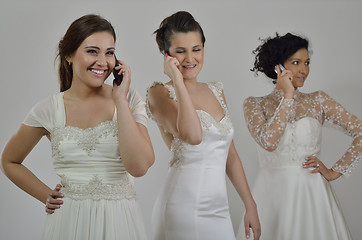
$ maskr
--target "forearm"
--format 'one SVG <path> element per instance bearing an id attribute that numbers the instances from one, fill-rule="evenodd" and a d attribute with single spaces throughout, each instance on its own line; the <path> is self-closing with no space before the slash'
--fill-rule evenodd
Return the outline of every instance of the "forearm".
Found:
<path id="1" fill-rule="evenodd" d="M 146 130 L 145 129 L 146 133 L 143 133 L 134 118 L 129 108 L 127 100 L 125 100 L 116 102 L 117 111 L 118 133 L 118 137 L 120 153 L 121 158 L 124 165 L 127 171 L 132 175 L 136 177 L 144 175 L 147 171 L 149 167 L 153 164 L 154 160 L 154 154 L 152 146 Z"/>
<path id="2" fill-rule="evenodd" d="M 43 128 L 30 127 L 25 125 L 21 125 L 17 132 L 14 134 L 5 147 L 2 153 L 1 159 L 2 169 L 8 178 L 23 190 L 40 201 L 45 203 L 49 193 L 51 192 L 51 189 L 42 182 L 27 168 L 22 164 L 23 161 L 29 153 L 39 141 L 46 132 L 47 131 Z"/>
<path id="3" fill-rule="evenodd" d="M 235 160 L 228 164 L 227 165 L 226 172 L 229 178 L 240 197 L 244 203 L 245 208 L 253 207 L 257 207 L 254 200 L 251 194 L 250 190 L 244 171 L 242 164 L 240 160 L 238 161 Z"/>
<path id="4" fill-rule="evenodd" d="M 15 184 L 24 191 L 45 204 L 48 196 L 51 191 L 52 190 L 41 181 L 27 168 L 23 165 L 18 163 L 3 163 L 3 170 L 7 177 Z"/>
<path id="5" fill-rule="evenodd" d="M 361 158 L 362 154 L 362 121 L 356 116 L 349 112 L 342 106 L 337 102 L 325 93 L 319 90 L 318 95 L 319 101 L 323 112 L 324 122 L 329 122 L 337 125 L 346 131 L 344 132 L 353 138 L 353 142 L 340 160 L 336 162 L 331 169 L 347 176 L 350 174 Z"/>
<path id="6" fill-rule="evenodd" d="M 291 106 L 293 100 L 284 99 L 282 100 L 275 113 L 273 117 L 267 121 L 263 127 L 258 131 L 260 131 L 257 137 L 257 140 L 261 146 L 265 149 L 269 151 L 275 151 L 278 146 L 279 142 L 285 131 L 286 126 L 288 121 L 288 116 L 290 116 Z"/>
<path id="7" fill-rule="evenodd" d="M 256 207 L 256 205 L 250 191 L 249 187 L 241 161 L 237 152 L 235 148 L 234 142 L 232 141 L 229 149 L 227 161 L 226 166 L 226 172 L 229 178 L 239 195 L 243 201 L 244 202 L 245 208 Z"/>
<path id="8" fill-rule="evenodd" d="M 178 135 L 177 137 L 188 143 L 193 144 L 199 144 L 202 139 L 202 130 L 200 121 L 195 109 L 188 92 L 184 84 L 175 82 L 174 85 L 176 95 L 178 104 L 177 113 L 177 127 Z"/>
<path id="9" fill-rule="evenodd" d="M 346 152 L 340 160 L 336 162 L 332 168 L 332 170 L 333 170 L 341 174 L 347 174 L 347 175 L 351 173 L 353 169 L 357 164 L 360 160 L 362 155 L 362 135 L 359 136 L 354 138 L 354 139 L 351 146 Z"/>

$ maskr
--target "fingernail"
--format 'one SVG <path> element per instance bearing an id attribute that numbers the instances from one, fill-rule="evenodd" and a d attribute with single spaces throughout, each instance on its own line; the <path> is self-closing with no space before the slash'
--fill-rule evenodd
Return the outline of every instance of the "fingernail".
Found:
<path id="1" fill-rule="evenodd" d="M 64 195 L 62 194 L 59 196 L 64 197 Z"/>
<path id="2" fill-rule="evenodd" d="M 246 237 L 248 240 L 250 236 L 248 235 Z"/>

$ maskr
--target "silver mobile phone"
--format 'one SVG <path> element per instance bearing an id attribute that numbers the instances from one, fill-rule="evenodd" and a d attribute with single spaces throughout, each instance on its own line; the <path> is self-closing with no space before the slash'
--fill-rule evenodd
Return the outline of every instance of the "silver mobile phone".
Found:
<path id="1" fill-rule="evenodd" d="M 285 69 L 283 65 L 282 64 L 278 64 L 282 72 L 283 71 L 285 70 Z M 277 70 L 275 66 L 274 70 L 277 74 Z"/>

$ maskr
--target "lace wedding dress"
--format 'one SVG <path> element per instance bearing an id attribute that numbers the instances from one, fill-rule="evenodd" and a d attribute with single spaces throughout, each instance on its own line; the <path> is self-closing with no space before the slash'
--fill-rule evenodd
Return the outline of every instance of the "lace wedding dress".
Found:
<path id="1" fill-rule="evenodd" d="M 114 240 L 139 240 L 147 239 L 139 206 L 136 200 L 133 179 L 125 170 L 119 153 L 118 140 L 117 118 L 115 113 L 112 121 L 105 121 L 92 128 L 83 129 L 71 126 L 66 126 L 66 117 L 63 96 L 63 91 L 38 103 L 30 112 L 23 123 L 33 127 L 44 127 L 50 133 L 48 137 L 51 142 L 55 171 L 61 179 L 64 204 L 52 214 L 46 216 L 42 239 L 47 240 L 61 239 Z M 135 90 L 130 89 L 127 98 L 134 117 L 135 121 L 147 125 L 147 118 L 144 106 L 145 104 Z"/>
<path id="2" fill-rule="evenodd" d="M 230 240 L 235 238 L 229 212 L 225 178 L 226 161 L 229 149 L 233 136 L 233 128 L 227 108 L 222 96 L 222 83 L 207 83 L 209 87 L 219 102 L 224 112 L 224 116 L 220 121 L 216 121 L 213 117 L 203 110 L 196 110 L 202 126 L 202 142 L 197 145 L 191 145 L 186 143 L 175 137 L 171 144 L 171 157 L 170 166 L 166 181 L 156 201 L 153 213 L 153 239 L 156 240 Z M 177 101 L 175 91 L 173 86 L 160 83 L 155 83 L 152 85 L 161 84 L 169 90 L 169 96 Z M 146 110 L 151 119 L 152 115 L 146 102 Z"/>
<path id="3" fill-rule="evenodd" d="M 293 99 L 287 100 L 283 98 L 283 91 L 275 90 L 270 94 L 264 97 L 250 97 L 245 100 L 244 105 L 245 118 L 250 132 L 257 143 L 257 147 L 260 166 L 260 170 L 253 188 L 253 196 L 257 204 L 261 227 L 263 240 L 311 240 L 315 239 L 322 240 L 345 240 L 352 239 L 337 200 L 329 182 L 319 173 L 313 174 L 309 173 L 313 169 L 305 169 L 301 166 L 306 157 L 313 155 L 318 156 L 321 146 L 321 139 L 322 125 L 328 122 L 338 126 L 354 139 L 351 146 L 339 161 L 333 166 L 333 170 L 348 175 L 361 157 L 362 143 L 361 145 L 362 126 L 361 121 L 323 92 L 316 92 L 307 94 L 296 91 Z M 237 239 L 245 239 L 243 221 L 238 232 Z"/>

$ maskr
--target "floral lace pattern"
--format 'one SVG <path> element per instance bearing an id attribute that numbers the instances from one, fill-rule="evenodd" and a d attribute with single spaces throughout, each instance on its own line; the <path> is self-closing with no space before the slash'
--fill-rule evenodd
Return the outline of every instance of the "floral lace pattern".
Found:
<path id="1" fill-rule="evenodd" d="M 171 166 L 178 167 L 181 165 L 183 158 L 182 152 L 185 150 L 185 145 L 186 143 L 177 138 L 174 138 L 171 144 L 171 150 L 172 156 L 171 160 L 169 164 Z"/>
<path id="2" fill-rule="evenodd" d="M 99 124 L 92 128 L 83 129 L 76 127 L 71 126 L 59 127 L 55 127 L 50 137 L 51 137 L 52 152 L 53 158 L 56 156 L 62 158 L 59 148 L 61 141 L 66 140 L 74 140 L 77 142 L 78 146 L 86 152 L 87 152 L 88 156 L 91 156 L 92 152 L 95 148 L 96 144 L 99 144 L 99 139 L 110 135 L 118 141 L 117 137 L 118 133 L 117 121 L 106 121 Z"/>
<path id="3" fill-rule="evenodd" d="M 84 184 L 74 184 L 69 181 L 65 176 L 61 176 L 61 182 L 62 186 L 61 192 L 67 197 L 76 200 L 82 200 L 89 199 L 98 201 L 103 199 L 108 200 L 134 199 L 136 199 L 136 195 L 133 184 L 129 179 L 127 174 L 122 174 L 121 182 L 117 184 L 105 184 L 99 176 L 95 175 L 88 183 Z"/>
<path id="4" fill-rule="evenodd" d="M 338 126 L 344 129 L 345 133 L 353 137 L 353 141 L 350 147 L 346 152 L 341 159 L 336 162 L 332 169 L 343 174 L 347 174 L 351 172 L 354 166 L 356 166 L 361 157 L 362 147 L 362 125 L 360 120 L 346 110 L 339 104 L 322 91 L 307 94 L 302 93 L 297 90 L 294 95 L 294 99 L 289 100 L 283 99 L 283 91 L 275 89 L 271 94 L 263 97 L 250 97 L 245 100 L 244 105 L 244 114 L 249 131 L 258 144 L 267 151 L 274 151 L 278 146 L 279 142 L 285 131 L 287 124 L 294 126 L 295 122 L 303 118 L 308 117 L 316 119 L 322 125 L 328 122 Z"/>
<path id="5" fill-rule="evenodd" d="M 233 126 L 229 117 L 225 115 L 219 122 L 217 121 L 211 116 L 206 112 L 201 110 L 196 110 L 197 112 L 203 127 L 208 130 L 211 126 L 215 126 L 218 130 L 220 134 L 220 138 L 223 139 L 227 138 L 226 137 L 230 132 Z"/>

